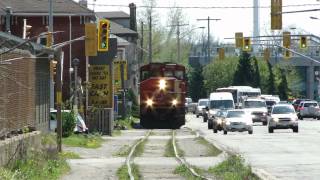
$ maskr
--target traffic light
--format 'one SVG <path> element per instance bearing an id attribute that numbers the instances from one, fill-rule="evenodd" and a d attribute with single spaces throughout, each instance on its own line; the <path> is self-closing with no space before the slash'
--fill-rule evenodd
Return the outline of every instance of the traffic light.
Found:
<path id="1" fill-rule="evenodd" d="M 88 23 L 86 24 L 85 25 L 85 52 L 86 56 L 96 56 L 97 54 L 97 35 L 96 24 L 92 23 Z"/>
<path id="2" fill-rule="evenodd" d="M 55 78 L 54 78 L 56 74 L 56 71 L 57 61 L 53 60 L 51 61 L 50 62 L 50 76 L 52 80 L 55 80 Z"/>
<path id="3" fill-rule="evenodd" d="M 283 47 L 290 48 L 291 43 L 291 39 L 290 32 L 283 32 Z"/>
<path id="4" fill-rule="evenodd" d="M 53 38 L 52 32 L 48 32 L 46 40 L 46 47 L 51 47 L 52 46 Z"/>
<path id="5" fill-rule="evenodd" d="M 225 52 L 224 48 L 218 48 L 219 58 L 221 60 L 223 60 L 225 57 Z"/>
<path id="6" fill-rule="evenodd" d="M 251 39 L 247 37 L 245 38 L 243 38 L 243 51 L 251 51 Z"/>
<path id="7" fill-rule="evenodd" d="M 290 51 L 285 49 L 284 51 L 284 55 L 283 55 L 285 59 L 287 59 L 291 58 L 291 52 Z"/>
<path id="8" fill-rule="evenodd" d="M 101 19 L 99 22 L 98 31 L 98 51 L 108 51 L 109 43 L 109 37 L 110 23 L 109 21 L 105 19 Z"/>
<path id="9" fill-rule="evenodd" d="M 242 32 L 238 32 L 236 33 L 235 34 L 235 42 L 236 48 L 243 48 L 243 33 Z"/>
<path id="10" fill-rule="evenodd" d="M 264 51 L 264 59 L 265 61 L 269 61 L 270 57 L 270 49 L 269 48 L 265 48 Z"/>
<path id="11" fill-rule="evenodd" d="M 306 49 L 307 47 L 307 37 L 305 36 L 301 36 L 300 39 L 300 48 L 302 49 Z"/>
<path id="12" fill-rule="evenodd" d="M 271 30 L 281 30 L 282 28 L 282 0 L 271 0 Z"/>

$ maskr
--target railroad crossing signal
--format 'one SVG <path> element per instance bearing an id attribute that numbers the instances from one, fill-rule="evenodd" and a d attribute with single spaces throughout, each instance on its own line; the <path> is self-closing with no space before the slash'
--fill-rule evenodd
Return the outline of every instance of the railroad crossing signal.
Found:
<path id="1" fill-rule="evenodd" d="M 52 32 L 48 32 L 46 39 L 46 47 L 51 47 L 53 43 L 53 37 Z"/>
<path id="2" fill-rule="evenodd" d="M 108 51 L 109 45 L 109 37 L 110 27 L 110 23 L 109 21 L 105 19 L 101 19 L 99 22 L 98 29 L 98 51 Z"/>
<path id="3" fill-rule="evenodd" d="M 245 38 L 243 38 L 243 51 L 251 51 L 251 39 L 247 37 Z"/>
<path id="4" fill-rule="evenodd" d="M 282 28 L 282 0 L 271 0 L 271 30 L 281 30 Z"/>
<path id="5" fill-rule="evenodd" d="M 269 48 L 265 48 L 264 51 L 264 59 L 265 61 L 269 61 L 270 57 L 270 49 Z"/>
<path id="6" fill-rule="evenodd" d="M 85 52 L 86 56 L 97 56 L 97 35 L 96 24 L 94 23 L 89 23 L 85 24 Z"/>
<path id="7" fill-rule="evenodd" d="M 52 80 L 55 80 L 55 78 L 54 78 L 56 74 L 56 70 L 57 62 L 58 61 L 52 60 L 50 62 L 50 76 Z"/>
<path id="8" fill-rule="evenodd" d="M 223 60 L 225 57 L 225 52 L 224 48 L 218 48 L 219 58 L 221 60 Z"/>
<path id="9" fill-rule="evenodd" d="M 291 44 L 291 37 L 290 32 L 283 32 L 283 46 L 287 48 L 290 48 Z"/>
<path id="10" fill-rule="evenodd" d="M 236 48 L 243 48 L 243 33 L 242 32 L 238 32 L 236 33 L 235 34 L 235 40 Z"/>
<path id="11" fill-rule="evenodd" d="M 300 39 L 300 48 L 302 49 L 306 49 L 307 47 L 307 37 L 305 36 L 301 36 Z"/>

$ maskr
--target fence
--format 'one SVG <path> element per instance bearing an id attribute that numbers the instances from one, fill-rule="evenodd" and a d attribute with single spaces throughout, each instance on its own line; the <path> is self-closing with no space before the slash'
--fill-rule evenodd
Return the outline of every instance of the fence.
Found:
<path id="1" fill-rule="evenodd" d="M 113 109 L 96 109 L 93 111 L 89 111 L 87 116 L 86 123 L 88 127 L 90 132 L 96 131 L 105 135 L 112 135 L 113 123 Z"/>

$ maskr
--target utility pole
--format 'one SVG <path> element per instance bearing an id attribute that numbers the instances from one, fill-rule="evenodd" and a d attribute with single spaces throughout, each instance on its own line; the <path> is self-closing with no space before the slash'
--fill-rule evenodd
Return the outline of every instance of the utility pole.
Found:
<path id="1" fill-rule="evenodd" d="M 74 106 L 73 108 L 76 114 L 78 113 L 78 103 L 79 105 L 78 98 L 78 66 L 80 62 L 80 60 L 76 58 L 74 60 L 73 58 L 74 74 L 74 84 L 75 82 L 74 87 Z"/>
<path id="2" fill-rule="evenodd" d="M 222 19 L 210 19 L 209 15 L 208 18 L 204 19 L 196 19 L 199 21 L 205 21 L 203 20 L 207 21 L 208 25 L 207 24 L 208 28 L 208 32 L 207 43 L 207 58 L 208 62 L 210 61 L 211 57 L 210 57 L 211 55 L 210 50 L 211 52 L 210 47 L 210 21 L 218 21 Z"/>
<path id="3" fill-rule="evenodd" d="M 139 69 L 140 67 L 140 63 L 142 62 L 143 64 L 144 51 L 143 53 L 144 39 L 144 25 L 143 21 L 139 22 L 141 23 L 141 33 L 140 46 L 141 50 L 140 51 L 140 60 L 139 63 L 140 61 L 139 65 Z"/>
<path id="4" fill-rule="evenodd" d="M 178 22 L 177 20 L 177 24 L 169 25 L 172 26 L 173 26 L 177 28 L 177 47 L 178 51 L 177 58 L 178 63 L 181 63 L 181 54 L 180 39 L 180 27 L 182 26 L 186 26 L 189 24 L 180 24 L 179 20 Z"/>
<path id="5" fill-rule="evenodd" d="M 6 27 L 5 25 L 6 29 L 6 32 L 10 34 L 11 34 L 11 29 L 10 31 L 11 27 L 10 29 L 11 25 L 11 21 L 12 11 L 11 7 L 7 7 L 5 8 L 6 16 Z"/>
<path id="6" fill-rule="evenodd" d="M 152 61 L 152 8 L 150 9 L 149 18 L 149 53 L 148 60 L 150 64 Z"/>

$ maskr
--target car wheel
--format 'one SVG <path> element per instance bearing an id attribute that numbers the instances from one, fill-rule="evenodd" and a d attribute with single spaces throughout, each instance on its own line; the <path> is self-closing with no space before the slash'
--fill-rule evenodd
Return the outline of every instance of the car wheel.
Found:
<path id="1" fill-rule="evenodd" d="M 273 133 L 274 131 L 274 129 L 270 127 L 269 126 L 268 131 L 269 133 Z"/>
<path id="2" fill-rule="evenodd" d="M 315 115 L 313 118 L 314 119 L 316 119 Z"/>
<path id="3" fill-rule="evenodd" d="M 294 133 L 298 133 L 298 127 L 293 127 L 293 131 Z"/>
<path id="4" fill-rule="evenodd" d="M 251 130 L 248 131 L 249 134 L 253 134 L 253 131 Z"/>
<path id="5" fill-rule="evenodd" d="M 199 118 L 199 115 L 197 113 L 196 117 Z"/>
<path id="6" fill-rule="evenodd" d="M 213 129 L 213 127 L 212 123 L 208 122 L 208 129 Z"/>
<path id="7" fill-rule="evenodd" d="M 204 118 L 203 121 L 206 122 L 208 121 L 208 118 Z"/>
<path id="8" fill-rule="evenodd" d="M 216 133 L 219 131 L 217 129 L 213 129 L 213 132 Z"/>
<path id="9" fill-rule="evenodd" d="M 298 119 L 303 120 L 303 118 L 299 113 L 298 115 Z"/>
<path id="10" fill-rule="evenodd" d="M 263 122 L 263 125 L 266 126 L 267 124 L 267 122 Z"/>
<path id="11" fill-rule="evenodd" d="M 226 136 L 227 132 L 225 129 L 223 132 Z"/>

